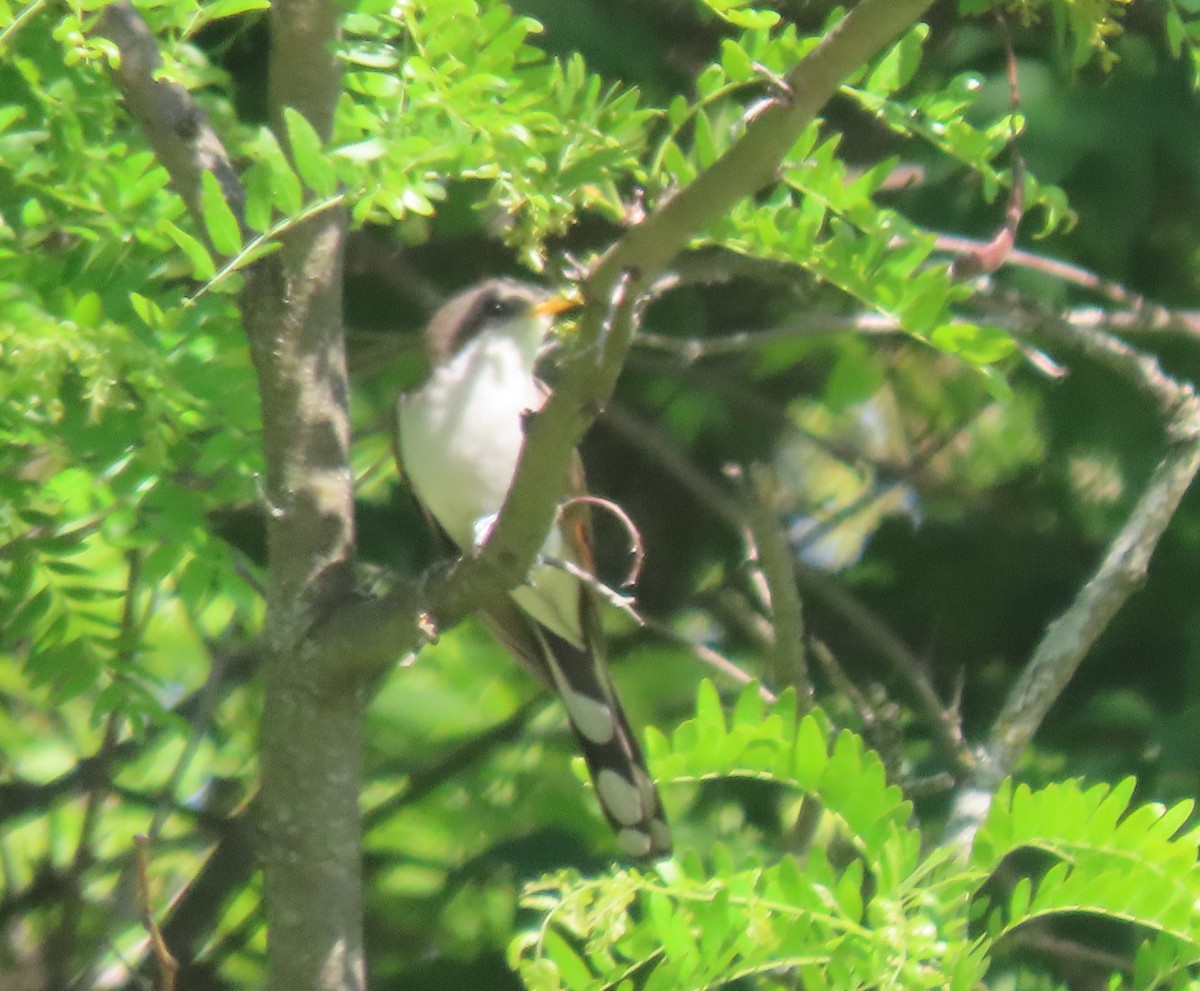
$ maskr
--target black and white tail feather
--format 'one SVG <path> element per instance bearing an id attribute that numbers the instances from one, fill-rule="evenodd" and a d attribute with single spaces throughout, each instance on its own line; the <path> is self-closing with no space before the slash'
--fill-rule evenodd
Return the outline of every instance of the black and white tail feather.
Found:
<path id="1" fill-rule="evenodd" d="M 624 854 L 635 859 L 655 859 L 671 853 L 671 837 L 659 796 L 645 763 L 645 759 L 604 664 L 593 649 L 580 649 L 540 625 L 513 605 L 505 603 L 484 613 L 484 619 L 496 638 L 532 673 L 560 697 L 582 752 L 602 810 L 613 830 Z"/>
<path id="2" fill-rule="evenodd" d="M 581 627 L 588 632 L 588 648 L 577 647 L 535 621 L 508 598 L 482 611 L 481 617 L 494 637 L 533 677 L 561 699 L 584 758 L 603 813 L 612 828 L 623 853 L 630 858 L 650 860 L 670 855 L 672 847 L 671 834 L 659 795 L 625 711 L 596 645 L 600 643 L 595 592 L 581 586 L 580 607 Z M 428 523 L 446 549 L 455 547 L 441 525 L 421 506 Z M 571 515 L 587 517 L 576 508 Z"/>

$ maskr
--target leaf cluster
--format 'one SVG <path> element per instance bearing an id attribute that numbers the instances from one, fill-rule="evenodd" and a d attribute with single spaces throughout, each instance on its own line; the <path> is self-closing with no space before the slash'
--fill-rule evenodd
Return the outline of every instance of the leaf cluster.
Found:
<path id="1" fill-rule="evenodd" d="M 820 711 L 796 719 L 794 698 L 765 709 L 754 686 L 743 691 L 727 722 L 710 685 L 702 689 L 695 715 L 667 740 L 656 737 L 651 749 L 659 778 L 682 786 L 698 777 L 743 776 L 772 782 L 818 809 L 819 824 L 798 843 L 768 851 L 690 850 L 654 871 L 622 870 L 592 879 L 564 871 L 528 886 L 525 901 L 542 914 L 541 926 L 517 938 L 509 952 L 530 989 L 585 991 L 614 987 L 711 989 L 753 975 L 763 987 L 787 987 L 798 978 L 806 988 L 972 988 L 1014 966 L 1009 947 L 1016 934 L 1084 915 L 1124 925 L 1138 950 L 1125 986 L 1135 988 L 1192 987 L 1200 960 L 1196 898 L 1200 884 L 1196 830 L 1181 833 L 1193 806 L 1132 805 L 1133 780 L 1114 786 L 1062 782 L 1035 791 L 1024 785 L 1003 787 L 970 852 L 958 857 L 941 847 L 922 854 L 920 832 L 897 788 L 886 784 L 879 759 L 848 731 L 833 733 Z M 1010 867 L 1013 856 L 1032 849 L 1049 855 L 1049 863 L 1020 872 Z M 1026 959 L 1016 966 L 1031 974 L 1037 966 Z"/>

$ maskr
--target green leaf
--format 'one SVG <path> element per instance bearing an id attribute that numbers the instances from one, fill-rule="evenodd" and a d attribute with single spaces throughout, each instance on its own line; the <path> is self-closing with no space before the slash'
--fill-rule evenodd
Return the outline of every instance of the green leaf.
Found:
<path id="1" fill-rule="evenodd" d="M 195 558 L 186 565 L 176 585 L 176 591 L 179 597 L 192 608 L 198 608 L 202 606 L 214 580 L 213 570 L 209 564 L 199 558 Z"/>
<path id="2" fill-rule="evenodd" d="M 565 986 L 573 991 L 582 991 L 592 983 L 593 977 L 586 963 L 564 939 L 555 931 L 550 931 L 545 938 L 546 951 L 557 967 L 558 974 Z"/>
<path id="3" fill-rule="evenodd" d="M 794 772 L 799 785 L 811 791 L 816 789 L 828 760 L 825 734 L 816 718 L 812 715 L 808 715 L 801 721 L 796 740 L 794 763 Z"/>
<path id="4" fill-rule="evenodd" d="M 80 327 L 87 328 L 96 328 L 99 324 L 103 317 L 103 304 L 98 293 L 93 291 L 84 294 L 76 303 L 71 312 L 71 320 Z"/>
<path id="5" fill-rule="evenodd" d="M 283 113 L 294 164 L 301 178 L 308 187 L 321 198 L 332 194 L 337 189 L 337 175 L 322 146 L 321 139 L 306 118 L 292 107 L 285 107 Z"/>
<path id="6" fill-rule="evenodd" d="M 724 39 L 721 45 L 721 64 L 729 78 L 734 81 L 742 81 L 752 78 L 755 72 L 753 61 L 745 49 L 733 39 Z"/>
<path id="7" fill-rule="evenodd" d="M 12 105 L 0 107 L 0 132 L 7 130 L 11 125 L 25 116 L 25 111 L 23 107 Z"/>
<path id="8" fill-rule="evenodd" d="M 288 161 L 273 132 L 264 127 L 260 129 L 255 142 L 255 147 L 259 162 L 270 172 L 266 183 L 272 194 L 272 201 L 285 216 L 294 216 L 303 209 L 303 193 L 300 180 Z M 262 208 L 260 207 L 257 219 L 261 219 Z M 264 231 L 269 224 L 263 226 Z"/>
<path id="9" fill-rule="evenodd" d="M 1006 405 L 1011 404 L 1015 397 L 1012 386 L 1002 372 L 994 366 L 985 366 L 978 369 L 982 381 L 988 393 L 996 400 Z"/>
<path id="10" fill-rule="evenodd" d="M 271 0 L 212 0 L 203 4 L 201 10 L 204 24 L 220 19 L 235 16 L 252 11 L 269 9 Z"/>
<path id="11" fill-rule="evenodd" d="M 158 229 L 169 237 L 184 253 L 192 263 L 194 276 L 198 281 L 207 282 L 215 275 L 216 267 L 206 248 L 196 239 L 169 220 L 163 218 L 158 221 Z"/>
<path id="12" fill-rule="evenodd" d="M 696 720 L 704 733 L 723 736 L 725 732 L 725 722 L 723 709 L 718 692 L 710 680 L 706 679 L 700 685 L 697 699 Z"/>
<path id="13" fill-rule="evenodd" d="M 1015 353 L 1016 345 L 1011 335 L 1003 329 L 957 321 L 937 327 L 930 336 L 930 342 L 935 346 L 950 353 L 956 354 L 972 364 L 981 365 L 993 364 Z"/>
<path id="14" fill-rule="evenodd" d="M 274 173 L 270 165 L 262 161 L 253 163 L 244 173 L 242 179 L 246 195 L 245 210 L 245 221 L 248 228 L 253 231 L 264 233 L 270 228 L 273 216 L 273 184 Z"/>
<path id="15" fill-rule="evenodd" d="M 142 580 L 148 587 L 155 587 L 177 568 L 184 556 L 183 546 L 173 543 L 164 542 L 159 544 L 147 555 L 142 565 Z"/>
<path id="16" fill-rule="evenodd" d="M 130 292 L 129 299 L 134 311 L 147 327 L 156 327 L 161 325 L 164 315 L 160 306 L 154 301 L 136 292 Z"/>
<path id="17" fill-rule="evenodd" d="M 235 255 L 242 247 L 241 234 L 237 220 L 226 200 L 218 180 L 212 172 L 207 170 L 201 174 L 201 209 L 205 227 L 211 243 L 218 253 L 227 256 Z"/>
<path id="18" fill-rule="evenodd" d="M 777 11 L 748 9 L 726 10 L 721 16 L 728 22 L 736 26 L 752 30 L 763 30 L 771 28 L 778 24 L 782 17 Z"/>
<path id="19" fill-rule="evenodd" d="M 824 394 L 827 403 L 834 409 L 842 409 L 864 401 L 876 393 L 885 381 L 883 372 L 873 354 L 863 345 L 841 352 L 827 381 Z"/>
<path id="20" fill-rule="evenodd" d="M 39 227 L 47 222 L 47 214 L 40 201 L 35 197 L 31 197 L 23 204 L 20 215 L 22 224 L 28 228 Z"/>
<path id="21" fill-rule="evenodd" d="M 387 155 L 387 145 L 382 139 L 374 137 L 347 145 L 345 145 L 335 150 L 334 154 L 340 158 L 344 158 L 354 162 L 364 162 L 375 161 Z"/>
<path id="22" fill-rule="evenodd" d="M 1031 880 L 1027 877 L 1021 877 L 1014 886 L 1009 901 L 1008 911 L 1011 919 L 1018 920 L 1025 917 L 1029 907 L 1032 889 Z"/>
<path id="23" fill-rule="evenodd" d="M 235 259 L 236 264 L 232 267 L 235 271 L 244 267 L 261 258 L 274 253 L 283 248 L 279 240 L 261 240 L 250 245 Z"/>
<path id="24" fill-rule="evenodd" d="M 745 687 L 739 697 L 735 706 L 731 722 L 735 726 L 747 725 L 752 726 L 757 725 L 762 722 L 764 715 L 764 702 L 759 690 L 760 686 L 757 682 Z"/>
<path id="25" fill-rule="evenodd" d="M 865 85 L 868 90 L 879 93 L 890 94 L 903 87 L 911 80 L 920 64 L 923 45 L 929 34 L 928 25 L 918 23 L 884 55 L 870 75 Z"/>
<path id="26" fill-rule="evenodd" d="M 552 960 L 542 957 L 532 960 L 522 960 L 518 969 L 523 982 L 530 991 L 559 991 L 563 986 L 559 970 Z"/>
<path id="27" fill-rule="evenodd" d="M 1180 56 L 1185 38 L 1185 30 L 1183 21 L 1177 9 L 1173 6 L 1168 6 L 1165 12 L 1165 27 L 1169 50 L 1175 59 Z"/>
<path id="28" fill-rule="evenodd" d="M 49 588 L 43 587 L 31 598 L 25 601 L 10 618 L 7 624 L 6 636 L 14 639 L 22 637 L 31 631 L 34 625 L 49 612 L 53 599 L 52 593 Z"/>
<path id="29" fill-rule="evenodd" d="M 862 893 L 863 877 L 863 861 L 855 860 L 848 865 L 844 874 L 838 879 L 835 889 L 835 894 L 838 904 L 846 918 L 856 923 L 861 921 L 864 909 Z"/>

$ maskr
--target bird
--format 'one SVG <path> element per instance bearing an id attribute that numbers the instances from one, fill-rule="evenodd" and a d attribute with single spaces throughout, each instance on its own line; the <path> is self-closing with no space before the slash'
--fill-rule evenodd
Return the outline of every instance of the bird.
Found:
<path id="1" fill-rule="evenodd" d="M 575 305 L 564 296 L 514 279 L 492 278 L 456 295 L 437 311 L 425 330 L 428 378 L 399 397 L 396 409 L 397 448 L 402 471 L 423 510 L 458 549 L 466 553 L 482 544 L 500 512 L 520 459 L 526 416 L 542 407 L 550 392 L 535 371 L 557 314 Z M 481 613 L 485 623 L 502 646 L 539 681 L 558 694 L 581 749 L 602 810 L 625 857 L 642 860 L 668 856 L 672 840 L 657 790 L 603 659 L 596 594 L 578 574 L 594 572 L 586 510 L 578 503 L 567 505 L 547 535 L 539 556 L 523 584 Z M 583 492 L 582 468 L 577 454 L 572 486 Z M 553 561 L 567 561 L 576 566 L 574 575 Z"/>

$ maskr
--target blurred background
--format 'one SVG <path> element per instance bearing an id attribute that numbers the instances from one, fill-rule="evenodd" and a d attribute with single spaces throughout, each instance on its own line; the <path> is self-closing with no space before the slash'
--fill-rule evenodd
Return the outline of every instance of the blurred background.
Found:
<path id="1" fill-rule="evenodd" d="M 1160 414 L 1121 377 L 1049 342 L 976 363 L 896 332 L 804 267 L 707 246 L 688 254 L 653 300 L 614 399 L 582 450 L 593 489 L 624 507 L 638 528 L 647 558 L 635 595 L 646 626 L 616 612 L 606 618 L 611 664 L 635 725 L 668 731 L 693 710 L 697 683 L 709 676 L 728 697 L 740 686 L 699 657 L 709 650 L 776 690 L 789 680 L 768 661 L 760 577 L 736 514 L 744 494 L 726 469 L 756 465 L 798 565 L 806 631 L 831 662 L 809 661 L 818 701 L 837 722 L 867 734 L 928 824 L 947 812 L 946 762 L 896 660 L 925 675 L 946 704 L 958 706 L 967 740 L 980 740 L 1045 628 L 1089 578 L 1167 445 Z M 200 348 L 186 372 L 226 428 L 147 437 L 144 419 L 187 421 L 151 383 L 134 381 L 135 404 L 104 404 L 93 388 L 126 345 L 99 342 L 54 379 L 56 448 L 46 448 L 17 408 L 4 423 L 6 498 L 25 508 L 0 556 L 5 623 L 0 639 L 0 829 L 2 988 L 47 987 L 84 965 L 88 986 L 141 986 L 140 930 L 105 909 L 129 884 L 128 835 L 158 823 L 154 871 L 179 879 L 171 944 L 201 959 L 180 975 L 180 989 L 238 987 L 261 978 L 262 938 L 246 811 L 253 799 L 253 742 L 260 701 L 256 644 L 264 554 L 263 509 L 254 492 L 256 404 L 249 364 L 235 324 L 199 345 L 181 326 L 179 349 Z M 387 677 L 370 708 L 365 803 L 369 952 L 375 987 L 518 987 L 503 952 L 524 917 L 516 899 L 524 881 L 565 866 L 598 871 L 614 858 L 614 845 L 580 776 L 564 714 L 470 621 Z M 1132 2 L 1106 56 L 1081 62 L 1054 21 L 1008 24 L 1019 76 L 1020 152 L 1032 177 L 1064 191 L 1075 220 L 1049 224 L 1040 205 L 1025 215 L 1016 243 L 1044 262 L 1016 260 L 972 285 L 995 306 L 1057 314 L 1115 307 L 1109 283 L 1185 314 L 1199 306 L 1200 124 L 1190 66 L 1170 54 L 1164 4 Z M 394 397 L 421 374 L 420 330 L 438 302 L 487 275 L 513 274 L 557 284 L 622 234 L 622 218 L 586 209 L 541 243 L 539 274 L 507 235 L 515 215 L 494 202 L 487 179 L 449 177 L 437 209 L 356 228 L 347 247 L 346 291 L 363 583 L 386 587 L 389 572 L 417 575 L 442 554 L 395 471 L 389 430 Z M 1170 525 L 1143 588 L 1116 617 L 1047 721 L 1021 771 L 1026 780 L 1139 778 L 1140 797 L 1173 800 L 1200 792 L 1200 505 L 1193 492 Z M 638 88 L 643 106 L 664 107 L 695 83 L 738 30 L 685 0 L 515 0 L 511 7 L 544 27 L 530 42 L 563 60 L 577 53 L 605 83 Z M 851 174 L 892 161 L 876 201 L 934 234 L 988 241 L 1003 224 L 1006 193 L 931 142 L 906 137 L 845 93 L 826 107 L 822 127 Z M 1010 112 L 1005 30 L 943 2 L 932 7 L 922 62 L 903 95 L 940 91 L 968 71 L 978 80 L 964 119 L 983 129 Z M 746 861 L 773 847 L 782 828 L 776 795 L 750 782 L 717 782 L 664 793 L 681 847 L 725 844 Z M 191 39 L 207 59 L 216 118 L 248 127 L 265 122 L 266 24 L 258 12 L 215 22 Z M 117 606 L 85 600 L 76 566 L 120 604 L 126 582 L 141 589 L 138 647 L 101 651 L 46 631 L 59 613 L 121 628 Z M 1188 382 L 1200 375 L 1200 347 L 1188 332 L 1138 330 L 1135 342 Z M 0 67 L 0 92 L 33 91 L 29 65 L 49 65 L 55 43 L 30 28 L 18 59 Z M 60 285 L 87 270 L 62 224 L 39 242 Z M 628 566 L 628 537 L 601 518 L 601 575 L 616 582 Z M 190 468 L 161 485 L 130 451 L 163 442 Z M 820 30 L 833 5 L 817 0 L 773 4 L 803 34 Z M 24 200 L 13 145 L 0 184 L 7 217 Z M 1046 259 L 1081 267 L 1106 285 L 1054 269 Z M 639 209 L 636 182 L 620 186 L 631 219 Z M 134 515 L 153 537 L 132 539 Z"/>

